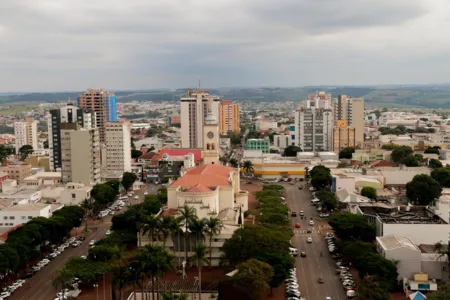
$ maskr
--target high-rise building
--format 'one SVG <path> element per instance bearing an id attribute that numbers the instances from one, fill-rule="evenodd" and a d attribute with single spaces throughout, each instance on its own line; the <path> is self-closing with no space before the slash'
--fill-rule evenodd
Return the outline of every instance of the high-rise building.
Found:
<path id="1" fill-rule="evenodd" d="M 61 170 L 63 183 L 73 182 L 77 182 L 89 185 L 94 185 L 100 182 L 101 178 L 99 130 L 96 128 L 87 129 L 82 127 L 77 123 L 61 123 L 61 153 L 62 163 Z"/>
<path id="2" fill-rule="evenodd" d="M 223 100 L 220 104 L 220 134 L 227 134 L 230 132 L 240 132 L 240 124 L 239 105 L 234 103 L 230 100 Z"/>
<path id="3" fill-rule="evenodd" d="M 334 152 L 338 152 L 343 149 L 349 147 L 355 147 L 356 145 L 356 141 L 355 128 L 348 125 L 346 120 L 340 120 L 336 121 L 336 124 L 333 130 L 333 150 Z"/>
<path id="4" fill-rule="evenodd" d="M 96 113 L 96 123 L 99 130 L 100 138 L 100 142 L 104 144 L 105 138 L 105 134 L 106 122 L 111 121 L 117 121 L 117 109 L 116 96 L 112 93 L 110 93 L 102 89 L 88 89 L 82 94 L 78 98 L 78 107 L 83 108 L 90 109 Z"/>
<path id="5" fill-rule="evenodd" d="M 313 94 L 308 94 L 307 98 L 304 102 L 306 108 L 317 107 L 315 108 L 331 109 L 332 107 L 332 101 L 331 94 L 327 93 L 323 91 L 319 91 Z"/>
<path id="6" fill-rule="evenodd" d="M 109 174 L 119 174 L 121 175 L 125 172 L 131 172 L 131 127 L 130 122 L 106 122 L 105 149 L 105 171 Z"/>
<path id="7" fill-rule="evenodd" d="M 331 109 L 319 108 L 313 105 L 308 105 L 311 100 L 306 100 L 306 105 L 301 105 L 295 114 L 295 138 L 294 142 L 296 146 L 298 146 L 304 151 L 310 152 L 331 151 L 332 147 L 333 129 L 333 113 Z"/>
<path id="8" fill-rule="evenodd" d="M 210 95 L 208 91 L 197 89 L 188 89 L 186 95 L 180 99 L 181 105 L 181 143 L 183 148 L 203 148 L 203 136 L 204 138 L 203 128 L 204 122 L 208 112 L 208 101 L 212 100 L 211 107 L 212 112 L 215 116 L 219 116 L 219 105 L 220 101 L 219 97 Z"/>
<path id="9" fill-rule="evenodd" d="M 33 149 L 38 149 L 38 139 L 37 124 L 39 123 L 31 118 L 27 118 L 25 121 L 19 122 L 14 122 L 15 145 L 15 149 L 17 154 L 20 148 L 25 145 L 29 145 L 33 147 Z"/>
<path id="10" fill-rule="evenodd" d="M 355 138 L 357 144 L 364 142 L 364 98 L 353 98 L 346 95 L 340 95 L 334 100 L 333 107 L 334 121 L 343 120 L 347 121 L 348 126 L 355 128 Z"/>
<path id="11" fill-rule="evenodd" d="M 96 123 L 95 112 L 84 109 L 80 109 L 72 104 L 68 104 L 68 105 L 55 109 L 49 111 L 48 118 L 48 143 L 50 155 L 49 156 L 49 169 L 53 171 L 60 169 L 62 165 L 61 162 L 61 123 L 78 123 L 82 127 L 87 129 L 96 128 Z"/>

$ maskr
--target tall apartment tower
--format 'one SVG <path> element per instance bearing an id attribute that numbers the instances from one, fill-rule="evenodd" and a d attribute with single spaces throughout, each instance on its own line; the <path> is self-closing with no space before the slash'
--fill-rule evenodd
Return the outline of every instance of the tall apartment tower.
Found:
<path id="1" fill-rule="evenodd" d="M 234 103 L 230 100 L 223 100 L 220 104 L 220 133 L 224 135 L 230 132 L 240 132 L 240 124 L 239 105 Z"/>
<path id="2" fill-rule="evenodd" d="M 38 139 L 37 124 L 39 123 L 31 118 L 27 118 L 25 121 L 19 122 L 14 122 L 15 145 L 16 155 L 21 147 L 25 145 L 29 145 L 33 147 L 33 149 L 38 149 Z"/>
<path id="3" fill-rule="evenodd" d="M 131 126 L 130 122 L 106 122 L 105 149 L 105 159 L 104 170 L 108 175 L 121 175 L 125 172 L 131 172 L 131 142 L 130 144 L 131 136 Z"/>
<path id="4" fill-rule="evenodd" d="M 100 153 L 100 149 L 99 132 L 98 128 L 91 128 L 89 129 L 81 127 L 78 123 L 61 123 L 61 147 L 62 165 L 61 170 L 63 183 L 74 182 L 83 183 L 87 185 L 94 185 L 100 182 L 101 178 Z"/>
<path id="5" fill-rule="evenodd" d="M 203 149 L 203 139 L 204 135 L 203 131 L 203 127 L 208 111 L 208 101 L 212 100 L 211 107 L 212 113 L 216 116 L 220 116 L 219 111 L 219 105 L 220 101 L 219 97 L 210 95 L 208 91 L 197 89 L 188 89 L 186 95 L 180 99 L 181 105 L 181 143 L 183 148 L 192 148 Z"/>
<path id="6" fill-rule="evenodd" d="M 334 100 L 333 107 L 333 111 L 335 123 L 339 120 L 343 120 L 347 121 L 348 126 L 355 127 L 355 138 L 357 144 L 364 142 L 364 98 L 353 98 L 346 95 L 340 95 Z"/>
<path id="7" fill-rule="evenodd" d="M 294 141 L 295 145 L 300 147 L 304 151 L 311 152 L 328 151 L 332 151 L 333 125 L 333 113 L 331 109 L 323 108 L 318 108 L 313 105 L 307 105 L 310 100 L 306 100 L 304 104 L 295 112 L 295 137 Z"/>
<path id="8" fill-rule="evenodd" d="M 61 123 L 77 123 L 82 127 L 87 129 L 96 128 L 96 117 L 94 112 L 76 107 L 72 104 L 68 104 L 68 105 L 55 109 L 49 111 L 48 117 L 48 127 L 49 153 L 50 151 L 49 160 L 49 166 L 50 170 L 55 171 L 61 169 L 62 165 L 61 156 Z"/>
<path id="9" fill-rule="evenodd" d="M 106 122 L 113 121 L 117 121 L 117 105 L 116 96 L 112 93 L 110 93 L 102 89 L 88 89 L 82 94 L 78 98 L 78 106 L 81 108 L 90 109 L 96 113 L 96 122 L 99 129 L 100 137 L 100 142 L 104 144 L 105 138 L 105 134 Z"/>

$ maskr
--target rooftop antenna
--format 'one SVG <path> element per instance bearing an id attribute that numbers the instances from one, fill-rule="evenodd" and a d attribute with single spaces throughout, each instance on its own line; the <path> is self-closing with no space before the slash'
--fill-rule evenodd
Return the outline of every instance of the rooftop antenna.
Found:
<path id="1" fill-rule="evenodd" d="M 200 90 L 201 84 L 200 83 L 200 79 L 198 79 L 198 90 Z"/>

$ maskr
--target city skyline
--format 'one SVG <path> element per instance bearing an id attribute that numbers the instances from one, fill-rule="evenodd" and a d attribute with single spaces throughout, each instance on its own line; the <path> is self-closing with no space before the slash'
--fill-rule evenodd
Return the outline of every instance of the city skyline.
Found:
<path id="1" fill-rule="evenodd" d="M 322 2 L 285 0 L 277 2 L 263 1 L 227 2 L 181 1 L 152 2 L 135 0 L 124 3 L 117 1 L 97 1 L 93 3 L 54 1 L 50 0 L 39 4 L 29 0 L 6 0 L 6 8 L 0 12 L 0 39 L 7 41 L 0 50 L 1 76 L 0 91 L 29 92 L 83 90 L 87 87 L 102 87 L 109 90 L 129 90 L 153 88 L 191 86 L 201 77 L 203 86 L 296 86 L 319 85 L 366 85 L 444 83 L 449 63 L 445 59 L 450 48 L 450 43 L 440 37 L 440 29 L 449 25 L 446 19 L 449 9 L 441 0 L 428 3 L 424 0 L 406 1 L 365 1 L 347 0 Z"/>

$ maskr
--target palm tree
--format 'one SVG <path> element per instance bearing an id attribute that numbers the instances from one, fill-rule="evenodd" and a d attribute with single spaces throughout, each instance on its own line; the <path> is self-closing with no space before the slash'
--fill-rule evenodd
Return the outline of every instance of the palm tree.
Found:
<path id="1" fill-rule="evenodd" d="M 188 256 L 188 250 L 187 246 L 188 238 L 190 238 L 189 227 L 189 225 L 193 219 L 197 218 L 196 213 L 195 207 L 191 207 L 185 204 L 179 211 L 181 220 L 184 221 L 184 235 L 185 241 L 184 245 L 185 251 L 185 259 L 187 262 Z"/>
<path id="2" fill-rule="evenodd" d="M 110 267 L 111 265 L 113 276 L 111 282 L 112 286 L 114 287 L 118 286 L 119 292 L 119 299 L 122 300 L 123 298 L 123 289 L 127 283 L 129 271 L 128 266 L 128 259 L 125 255 L 125 248 L 121 247 L 114 255 L 112 259 L 109 262 Z"/>
<path id="3" fill-rule="evenodd" d="M 65 290 L 69 285 L 70 281 L 74 278 L 73 274 L 66 269 L 64 268 L 62 269 L 57 270 L 57 277 L 53 280 L 52 284 L 55 289 L 59 289 L 60 286 L 62 291 L 62 295 L 61 299 L 65 299 Z"/>
<path id="4" fill-rule="evenodd" d="M 245 161 L 244 160 L 243 167 L 243 168 L 247 174 L 253 173 L 254 172 L 253 163 L 249 160 Z"/>
<path id="5" fill-rule="evenodd" d="M 138 261 L 132 261 L 128 266 L 128 270 L 129 268 L 130 272 L 128 280 L 132 285 L 133 286 L 133 290 L 134 300 L 136 300 L 136 289 L 137 287 L 142 289 L 144 285 L 140 283 L 142 282 L 143 284 L 143 280 L 141 272 L 141 263 Z"/>
<path id="6" fill-rule="evenodd" d="M 158 229 L 158 220 L 156 216 L 152 214 L 152 215 L 144 217 L 142 221 L 144 223 L 143 226 L 143 230 L 142 234 L 145 235 L 147 232 L 149 236 L 150 243 L 152 243 L 154 242 L 154 238 L 157 233 Z"/>
<path id="7" fill-rule="evenodd" d="M 90 199 L 86 199 L 81 202 L 80 207 L 84 210 L 85 226 L 85 232 L 89 231 L 88 230 L 88 214 L 90 210 L 91 210 L 93 206 L 92 204 L 92 200 Z"/>
<path id="8" fill-rule="evenodd" d="M 222 221 L 218 218 L 214 217 L 210 217 L 206 222 L 206 232 L 209 238 L 209 267 L 211 267 L 212 259 L 212 239 L 214 235 L 219 235 L 223 226 Z"/>
<path id="9" fill-rule="evenodd" d="M 200 219 L 196 218 L 192 220 L 189 226 L 190 231 L 193 233 L 194 233 L 196 239 L 196 243 L 203 243 L 205 236 L 206 228 L 208 220 L 206 218 Z"/>
<path id="10" fill-rule="evenodd" d="M 450 240 L 446 246 L 442 241 L 440 241 L 435 244 L 434 245 L 434 251 L 439 254 L 438 255 L 437 260 L 443 257 L 445 258 L 449 269 L 450 271 Z M 449 271 L 449 275 L 450 277 L 450 273 Z"/>
<path id="11" fill-rule="evenodd" d="M 174 222 L 174 217 L 172 216 L 163 216 L 158 219 L 158 231 L 161 233 L 163 241 L 163 247 L 165 248 L 167 238 L 168 238 L 171 232 L 172 223 Z"/>
<path id="12" fill-rule="evenodd" d="M 180 232 L 182 232 L 182 229 L 183 225 L 181 222 L 181 217 L 178 217 L 173 219 L 170 228 L 170 233 L 172 237 L 173 240 L 176 234 L 177 238 L 177 248 L 176 250 L 174 246 L 174 253 L 176 253 L 180 252 L 181 247 L 180 240 Z M 176 255 L 178 258 L 178 267 L 180 264 L 180 258 L 178 254 Z"/>
<path id="13" fill-rule="evenodd" d="M 195 263 L 199 273 L 199 300 L 201 300 L 201 274 L 202 268 L 204 264 L 208 263 L 207 254 L 206 255 L 207 249 L 206 245 L 200 244 L 196 244 L 193 251 L 194 253 L 192 257 L 191 258 Z"/>

